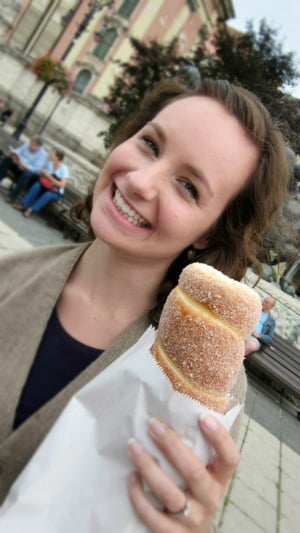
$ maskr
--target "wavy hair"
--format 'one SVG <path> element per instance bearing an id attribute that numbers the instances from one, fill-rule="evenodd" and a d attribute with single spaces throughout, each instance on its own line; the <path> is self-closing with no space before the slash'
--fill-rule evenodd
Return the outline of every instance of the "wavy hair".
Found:
<path id="1" fill-rule="evenodd" d="M 234 279 L 241 280 L 248 266 L 255 265 L 260 274 L 261 268 L 258 257 L 263 245 L 263 238 L 270 227 L 275 228 L 279 218 L 280 209 L 288 194 L 289 172 L 285 142 L 277 126 L 264 106 L 254 94 L 243 88 L 222 80 L 205 79 L 197 90 L 189 90 L 174 81 L 164 81 L 157 84 L 154 89 L 146 95 L 138 110 L 134 114 L 121 124 L 115 134 L 111 150 L 134 135 L 158 114 L 161 110 L 174 101 L 192 96 L 206 96 L 219 102 L 230 114 L 236 118 L 257 148 L 259 153 L 257 166 L 245 186 L 231 201 L 215 223 L 209 234 L 209 243 L 204 250 L 196 250 L 190 247 L 182 251 L 170 267 L 161 285 L 155 308 L 151 310 L 150 317 L 153 324 L 157 325 L 163 304 L 170 291 L 177 283 L 180 272 L 189 263 L 199 261 L 213 266 Z M 72 209 L 72 216 L 85 222 L 93 236 L 89 221 L 92 204 L 92 191 Z"/>

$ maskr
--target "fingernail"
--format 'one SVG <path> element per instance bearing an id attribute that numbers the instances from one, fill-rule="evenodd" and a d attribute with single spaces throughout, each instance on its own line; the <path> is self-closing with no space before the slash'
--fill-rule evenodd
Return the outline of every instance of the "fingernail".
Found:
<path id="1" fill-rule="evenodd" d="M 160 421 L 155 418 L 151 418 L 149 421 L 149 430 L 154 436 L 158 436 L 159 437 L 165 433 L 165 426 Z"/>
<path id="2" fill-rule="evenodd" d="M 131 454 L 135 456 L 137 456 L 141 454 L 143 449 L 142 446 L 136 439 L 132 438 L 128 440 L 128 449 Z"/>
<path id="3" fill-rule="evenodd" d="M 210 432 L 214 432 L 217 428 L 217 423 L 214 417 L 208 414 L 202 414 L 200 417 L 201 426 L 202 426 L 205 431 L 205 429 Z"/>

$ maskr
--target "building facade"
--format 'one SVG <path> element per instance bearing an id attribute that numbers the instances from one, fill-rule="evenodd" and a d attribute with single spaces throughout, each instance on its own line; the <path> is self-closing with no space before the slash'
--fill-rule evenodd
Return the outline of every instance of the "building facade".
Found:
<path id="1" fill-rule="evenodd" d="M 28 68 L 33 58 L 49 53 L 54 57 L 62 60 L 71 71 L 74 80 L 74 89 L 72 97 L 62 101 L 55 92 L 48 90 L 28 124 L 28 132 L 44 131 L 48 134 L 75 140 L 71 148 L 81 149 L 88 155 L 96 150 L 102 153 L 104 149 L 97 134 L 106 127 L 108 120 L 102 108 L 102 99 L 107 93 L 114 78 L 118 73 L 118 61 L 128 61 L 132 53 L 129 36 L 147 42 L 154 40 L 165 44 L 177 37 L 179 53 L 187 57 L 192 47 L 199 39 L 208 40 L 219 20 L 226 21 L 235 16 L 231 0 L 62 0 L 24 0 L 2 2 L 2 12 L 0 16 L 0 69 L 7 74 L 0 79 L 0 98 L 6 99 L 15 110 L 14 121 L 18 121 L 42 88 Z"/>

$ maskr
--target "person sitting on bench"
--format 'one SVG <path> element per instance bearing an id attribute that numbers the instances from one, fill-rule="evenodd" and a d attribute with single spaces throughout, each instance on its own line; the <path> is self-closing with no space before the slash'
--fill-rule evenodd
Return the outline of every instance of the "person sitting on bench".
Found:
<path id="1" fill-rule="evenodd" d="M 14 203 L 13 206 L 17 209 L 23 211 L 24 216 L 27 218 L 31 216 L 33 212 L 37 212 L 47 205 L 50 201 L 54 202 L 59 200 L 63 194 L 69 174 L 68 167 L 62 163 L 65 153 L 59 149 L 54 149 L 51 153 L 46 168 L 42 170 L 40 178 L 34 182 L 20 203 Z"/>
<path id="2" fill-rule="evenodd" d="M 21 191 L 29 187 L 32 182 L 36 181 L 39 177 L 41 169 L 44 168 L 47 160 L 47 154 L 43 146 L 43 140 L 38 136 L 33 136 L 28 143 L 25 143 L 17 148 L 10 147 L 9 155 L 3 158 L 0 164 L 0 181 L 5 177 L 8 171 L 11 171 L 17 178 L 17 182 L 13 189 L 11 190 L 7 199 L 7 203 L 12 203 Z"/>
<path id="3" fill-rule="evenodd" d="M 255 329 L 250 336 L 246 338 L 245 345 L 245 354 L 246 356 L 253 352 L 257 351 L 261 348 L 262 344 L 271 344 L 274 335 L 276 324 L 275 319 L 272 317 L 271 312 L 275 305 L 275 300 L 270 296 L 263 299 L 262 306 L 262 312 L 258 323 Z"/>

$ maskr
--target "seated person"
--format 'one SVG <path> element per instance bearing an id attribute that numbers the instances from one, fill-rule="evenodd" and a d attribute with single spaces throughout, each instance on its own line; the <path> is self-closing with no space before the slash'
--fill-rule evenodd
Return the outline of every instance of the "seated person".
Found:
<path id="1" fill-rule="evenodd" d="M 8 156 L 5 156 L 0 163 L 0 182 L 6 175 L 8 170 L 12 171 L 17 176 L 18 180 L 15 186 L 11 191 L 7 200 L 9 203 L 13 202 L 20 192 L 29 186 L 32 182 L 37 180 L 40 174 L 41 169 L 45 166 L 47 158 L 47 154 L 44 148 L 42 139 L 38 136 L 33 136 L 28 143 L 25 143 L 18 148 L 11 150 Z"/>
<path id="2" fill-rule="evenodd" d="M 262 344 L 270 344 L 273 338 L 275 330 L 276 324 L 274 319 L 271 314 L 271 311 L 275 305 L 275 300 L 270 296 L 263 299 L 262 306 L 262 312 L 258 323 L 255 329 L 252 333 L 251 336 L 246 338 L 245 345 L 245 354 L 246 356 L 255 351 L 258 351 L 261 347 Z"/>
<path id="3" fill-rule="evenodd" d="M 64 188 L 69 175 L 68 167 L 62 163 L 65 154 L 62 150 L 54 149 L 51 153 L 46 168 L 42 170 L 41 175 L 49 179 L 49 188 L 46 188 L 39 180 L 35 181 L 22 200 L 21 203 L 15 203 L 14 208 L 24 211 L 24 216 L 27 218 L 31 216 L 33 212 L 38 212 L 51 201 L 58 201 L 64 193 Z"/>

